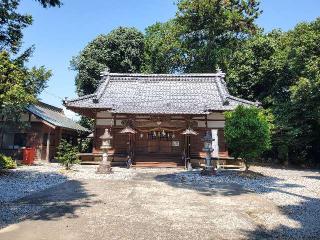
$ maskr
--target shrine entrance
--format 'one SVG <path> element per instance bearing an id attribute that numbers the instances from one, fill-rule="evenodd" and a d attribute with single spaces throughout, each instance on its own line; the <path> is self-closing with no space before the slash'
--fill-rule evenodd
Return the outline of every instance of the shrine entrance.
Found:
<path id="1" fill-rule="evenodd" d="M 138 131 L 135 137 L 134 150 L 135 148 L 135 161 L 142 161 L 146 162 L 148 161 L 155 162 L 153 161 L 162 162 L 175 162 L 180 163 L 183 154 L 184 144 L 184 136 L 178 133 L 173 130 L 155 129 L 153 130 Z"/>

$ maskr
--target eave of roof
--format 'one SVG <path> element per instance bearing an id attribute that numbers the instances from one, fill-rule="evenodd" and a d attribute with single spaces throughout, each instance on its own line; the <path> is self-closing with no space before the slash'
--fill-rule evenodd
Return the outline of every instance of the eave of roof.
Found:
<path id="1" fill-rule="evenodd" d="M 61 128 L 73 130 L 83 132 L 90 132 L 90 130 L 85 128 L 76 122 L 69 118 L 64 115 L 62 109 L 57 108 L 53 106 L 39 102 L 38 104 L 32 104 L 27 107 L 26 106 L 26 110 L 40 119 L 45 122 L 56 127 L 61 127 Z"/>
<path id="2" fill-rule="evenodd" d="M 117 113 L 146 114 L 207 114 L 213 111 L 224 111 L 233 110 L 236 106 L 240 104 L 252 106 L 258 106 L 258 103 L 231 96 L 228 91 L 224 80 L 225 74 L 220 71 L 216 73 L 180 74 L 159 74 L 115 73 L 105 73 L 102 77 L 101 83 L 95 93 L 64 102 L 65 106 L 75 111 L 82 109 L 102 109 Z"/>

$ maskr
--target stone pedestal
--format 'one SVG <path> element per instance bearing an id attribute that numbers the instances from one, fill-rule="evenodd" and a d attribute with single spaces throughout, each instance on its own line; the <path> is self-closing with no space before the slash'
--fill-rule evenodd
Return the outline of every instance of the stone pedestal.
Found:
<path id="1" fill-rule="evenodd" d="M 111 149 L 110 141 L 112 138 L 112 137 L 109 133 L 108 129 L 106 129 L 104 134 L 99 138 L 102 139 L 102 143 L 101 150 L 103 151 L 102 160 L 97 169 L 96 173 L 99 174 L 108 174 L 112 173 L 111 163 L 108 159 L 108 150 Z"/>
<path id="2" fill-rule="evenodd" d="M 206 134 L 203 138 L 204 146 L 203 151 L 206 152 L 205 163 L 205 168 L 201 171 L 201 175 L 212 176 L 216 174 L 216 172 L 215 168 L 212 163 L 212 159 L 211 154 L 213 152 L 212 143 L 212 137 L 209 131 L 208 130 Z"/>
<path id="3" fill-rule="evenodd" d="M 99 165 L 96 172 L 98 174 L 108 174 L 113 173 L 112 170 L 111 166 L 111 162 L 109 160 L 108 162 L 108 157 L 107 153 L 104 153 L 102 158 L 103 158 L 101 163 Z"/>

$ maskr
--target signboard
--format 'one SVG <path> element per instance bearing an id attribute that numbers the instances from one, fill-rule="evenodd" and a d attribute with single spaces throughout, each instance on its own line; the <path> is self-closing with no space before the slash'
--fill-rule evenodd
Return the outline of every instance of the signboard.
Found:
<path id="1" fill-rule="evenodd" d="M 175 147 L 179 147 L 180 144 L 179 141 L 172 141 L 172 146 Z"/>

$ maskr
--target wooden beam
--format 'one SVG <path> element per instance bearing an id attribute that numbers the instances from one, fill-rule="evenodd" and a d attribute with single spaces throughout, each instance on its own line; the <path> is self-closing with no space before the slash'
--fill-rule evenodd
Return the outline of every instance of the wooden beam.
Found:
<path id="1" fill-rule="evenodd" d="M 51 132 L 49 131 L 47 134 L 47 141 L 46 145 L 47 143 L 46 148 L 46 161 L 48 161 L 49 163 L 50 159 L 50 136 Z"/>

